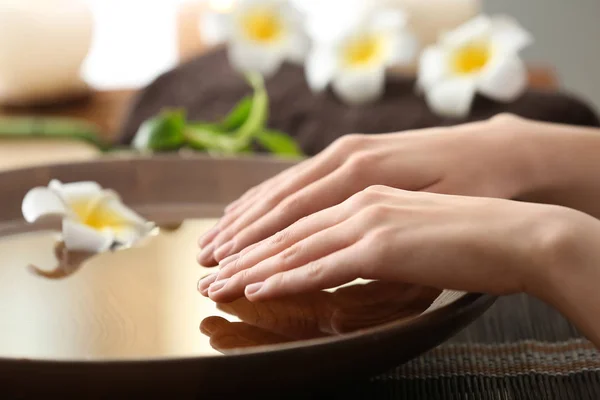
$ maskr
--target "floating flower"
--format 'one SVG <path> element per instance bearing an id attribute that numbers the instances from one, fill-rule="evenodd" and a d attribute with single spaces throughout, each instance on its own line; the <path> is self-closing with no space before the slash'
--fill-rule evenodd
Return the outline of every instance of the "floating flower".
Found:
<path id="1" fill-rule="evenodd" d="M 361 6 L 361 2 L 355 2 L 355 12 L 345 12 L 337 22 L 330 12 L 322 11 L 321 16 L 313 15 L 307 23 L 308 34 L 313 40 L 313 46 L 307 60 L 306 69 L 307 79 L 310 87 L 314 92 L 322 91 L 331 83 L 336 94 L 347 103 L 360 104 L 375 100 L 383 94 L 385 86 L 385 73 L 387 68 L 394 65 L 408 64 L 416 56 L 417 44 L 415 37 L 406 30 L 406 17 L 400 10 Z"/>
<path id="2" fill-rule="evenodd" d="M 113 191 L 104 189 L 98 184 L 94 182 L 80 182 L 64 184 L 56 180 L 52 180 L 47 187 L 37 187 L 30 190 L 24 198 L 22 205 L 22 212 L 26 221 L 30 223 L 53 217 L 58 217 L 62 219 L 62 239 L 67 249 L 73 251 L 102 252 L 118 246 L 128 246 L 149 233 L 154 226 L 122 203 L 120 197 Z"/>
<path id="3" fill-rule="evenodd" d="M 476 92 L 480 93 L 496 101 L 507 102 L 513 101 L 523 93 L 527 85 L 527 70 L 517 53 L 532 42 L 532 36 L 510 17 L 500 16 L 492 18 L 483 15 L 475 18 L 452 31 L 441 36 L 437 44 L 426 48 L 421 55 L 419 68 L 418 85 L 424 92 L 429 107 L 438 114 L 450 117 L 463 117 L 468 114 Z"/>
<path id="4" fill-rule="evenodd" d="M 301 14 L 285 0 L 239 0 L 230 12 L 208 12 L 204 14 L 200 26 L 202 37 L 210 46 L 224 42 L 228 43 L 228 53 L 230 62 L 233 67 L 243 72 L 258 72 L 267 76 L 271 75 L 276 72 L 285 60 L 289 60 L 299 62 L 303 60 L 308 46 L 308 41 L 304 33 Z"/>

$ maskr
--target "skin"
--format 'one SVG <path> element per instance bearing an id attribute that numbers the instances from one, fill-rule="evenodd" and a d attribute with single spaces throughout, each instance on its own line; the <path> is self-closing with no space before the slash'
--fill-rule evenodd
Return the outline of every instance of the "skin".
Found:
<path id="1" fill-rule="evenodd" d="M 262 301 L 286 295 L 334 287 L 358 278 L 397 281 L 435 287 L 501 295 L 524 292 L 537 296 L 558 308 L 598 345 L 600 341 L 600 322 L 594 317 L 600 310 L 600 301 L 595 294 L 600 277 L 600 222 L 593 216 L 600 217 L 600 179 L 590 179 L 590 172 L 600 169 L 600 136 L 596 130 L 533 122 L 502 115 L 491 120 L 449 128 L 437 128 L 414 132 L 372 136 L 351 136 L 338 141 L 316 157 L 299 164 L 251 190 L 227 208 L 225 215 L 216 228 L 200 239 L 199 262 L 207 267 L 220 262 L 220 271 L 198 282 L 200 292 L 219 302 L 228 302 L 245 295 L 250 301 Z"/>

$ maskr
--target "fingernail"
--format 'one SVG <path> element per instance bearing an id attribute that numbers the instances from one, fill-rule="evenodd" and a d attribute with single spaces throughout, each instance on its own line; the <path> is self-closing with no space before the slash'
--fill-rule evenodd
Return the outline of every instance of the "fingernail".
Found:
<path id="1" fill-rule="evenodd" d="M 213 273 L 199 280 L 197 286 L 198 290 L 201 294 L 206 295 L 208 292 L 209 287 L 212 283 L 216 281 L 217 277 L 217 273 Z"/>
<path id="2" fill-rule="evenodd" d="M 226 284 L 229 279 L 227 278 L 228 279 L 223 279 L 215 282 L 210 285 L 209 290 L 210 293 L 214 293 L 222 289 Z"/>
<path id="3" fill-rule="evenodd" d="M 214 256 L 217 261 L 222 260 L 226 257 L 229 256 L 234 247 L 234 243 L 233 241 L 229 241 L 221 246 L 214 252 Z"/>
<path id="4" fill-rule="evenodd" d="M 223 268 L 232 262 L 236 260 L 240 257 L 240 253 L 236 253 L 225 258 L 219 262 L 219 267 L 222 268 Z"/>
<path id="5" fill-rule="evenodd" d="M 253 295 L 257 293 L 261 290 L 264 285 L 264 282 L 257 282 L 259 283 L 254 283 L 247 286 L 246 286 L 245 290 L 245 294 L 248 296 Z"/>
<path id="6" fill-rule="evenodd" d="M 200 237 L 198 243 L 200 247 L 204 247 L 205 246 L 216 237 L 219 232 L 219 230 L 217 226 L 215 226 L 208 231 L 203 235 Z"/>
<path id="7" fill-rule="evenodd" d="M 214 244 L 211 244 L 203 248 L 198 257 L 200 261 L 204 260 L 204 261 L 208 260 L 212 257 L 214 250 Z"/>

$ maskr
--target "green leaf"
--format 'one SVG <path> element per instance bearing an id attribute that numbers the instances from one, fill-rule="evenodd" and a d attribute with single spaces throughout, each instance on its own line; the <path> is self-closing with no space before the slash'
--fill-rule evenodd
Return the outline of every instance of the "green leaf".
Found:
<path id="1" fill-rule="evenodd" d="M 240 145 L 240 140 L 230 135 L 219 130 L 213 129 L 207 126 L 202 127 L 197 125 L 195 126 L 189 126 L 185 131 L 185 137 L 189 146 L 195 149 L 218 153 L 231 154 L 237 153 L 245 147 Z"/>
<path id="2" fill-rule="evenodd" d="M 264 85 L 264 81 L 261 75 L 257 73 L 250 73 L 245 77 L 254 90 L 251 108 L 247 118 L 242 125 L 235 131 L 233 133 L 239 140 L 239 148 L 246 146 L 253 136 L 264 129 L 268 115 L 269 102 L 267 93 Z"/>
<path id="3" fill-rule="evenodd" d="M 275 154 L 285 156 L 292 156 L 294 157 L 303 155 L 302 151 L 293 138 L 282 132 L 274 130 L 264 130 L 255 135 L 255 137 L 258 143 L 267 150 Z"/>
<path id="4" fill-rule="evenodd" d="M 250 96 L 246 96 L 239 102 L 236 105 L 229 113 L 225 118 L 221 124 L 224 131 L 233 131 L 239 129 L 249 117 L 252 108 L 253 102 L 253 98 Z"/>
<path id="5" fill-rule="evenodd" d="M 38 138 L 63 139 L 72 139 L 85 141 L 97 147 L 103 151 L 110 150 L 110 145 L 100 138 L 100 131 L 97 126 L 87 121 L 78 118 L 58 117 L 2 117 L 0 120 L 0 139 L 5 138 Z"/>
<path id="6" fill-rule="evenodd" d="M 157 116 L 146 121 L 141 125 L 132 142 L 133 147 L 139 150 L 164 151 L 170 151 L 180 149 L 185 143 L 184 131 L 186 126 L 185 112 L 178 110 L 166 110 Z"/>

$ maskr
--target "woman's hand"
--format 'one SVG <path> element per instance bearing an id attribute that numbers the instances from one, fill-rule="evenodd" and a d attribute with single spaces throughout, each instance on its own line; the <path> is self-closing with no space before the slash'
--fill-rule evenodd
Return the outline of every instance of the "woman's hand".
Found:
<path id="1" fill-rule="evenodd" d="M 200 292 L 218 302 L 227 302 L 244 295 L 251 301 L 262 301 L 282 296 L 338 286 L 358 278 L 404 282 L 441 289 L 451 289 L 500 295 L 521 292 L 529 293 L 555 306 L 596 343 L 600 346 L 600 300 L 596 294 L 600 278 L 600 221 L 581 212 L 558 206 L 542 205 L 497 199 L 446 195 L 407 191 L 376 185 L 362 191 L 340 204 L 308 216 L 273 236 L 225 259 L 219 272 L 202 279 L 198 285 Z"/>
<path id="2" fill-rule="evenodd" d="M 447 128 L 436 128 L 412 132 L 377 135 L 350 135 L 341 138 L 319 155 L 295 166 L 249 191 L 226 209 L 225 215 L 215 228 L 200 239 L 199 244 L 203 249 L 197 259 L 202 265 L 210 266 L 288 226 L 303 217 L 340 203 L 359 191 L 376 184 L 407 190 L 503 198 L 518 197 L 530 178 L 531 171 L 527 130 L 523 127 L 529 122 L 510 116 L 501 116 L 491 120 Z"/>
<path id="3" fill-rule="evenodd" d="M 498 294 L 505 294 L 533 290 L 529 286 L 543 276 L 547 236 L 559 236 L 566 225 L 564 214 L 579 213 L 558 207 L 536 205 L 496 199 L 443 195 L 405 191 L 382 186 L 375 186 L 362 191 L 339 205 L 323 210 L 301 220 L 270 238 L 223 261 L 220 271 L 200 282 L 200 290 L 217 302 L 228 302 L 245 294 L 251 300 L 264 300 L 286 295 L 334 287 L 351 281 L 357 278 L 398 281 L 432 287 Z"/>

